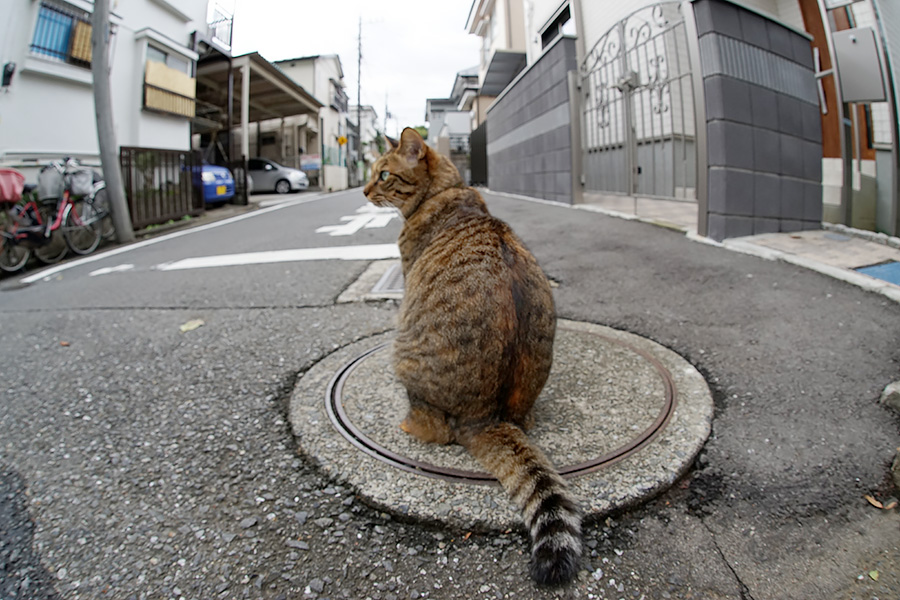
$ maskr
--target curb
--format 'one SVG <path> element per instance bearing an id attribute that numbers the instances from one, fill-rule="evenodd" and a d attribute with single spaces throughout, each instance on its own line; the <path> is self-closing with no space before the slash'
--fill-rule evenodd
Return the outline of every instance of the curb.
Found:
<path id="1" fill-rule="evenodd" d="M 900 303 L 900 288 L 894 285 L 851 270 L 837 267 L 777 250 L 756 245 L 744 238 L 732 238 L 720 242 L 701 236 L 695 232 L 674 224 L 611 210 L 588 204 L 573 205 L 515 194 L 493 191 L 483 187 L 480 191 L 502 197 L 597 213 L 624 220 L 641 222 L 672 231 L 681 232 L 692 241 L 718 247 L 768 260 L 778 260 L 811 270 L 861 288 L 867 291 L 880 294 L 895 302 Z M 878 233 L 856 229 L 842 225 L 822 222 L 822 229 L 862 239 L 866 241 L 900 249 L 900 238 Z"/>
<path id="2" fill-rule="evenodd" d="M 724 241 L 721 245 L 727 249 L 769 260 L 778 260 L 799 266 L 856 286 L 868 291 L 880 294 L 895 302 L 900 303 L 900 288 L 891 284 L 848 269 L 836 267 L 803 257 L 777 250 L 759 246 L 743 238 L 733 238 Z"/>

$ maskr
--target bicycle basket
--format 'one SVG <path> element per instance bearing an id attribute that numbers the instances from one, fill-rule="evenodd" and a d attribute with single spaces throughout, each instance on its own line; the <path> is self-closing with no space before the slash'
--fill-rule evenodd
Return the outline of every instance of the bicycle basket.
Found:
<path id="1" fill-rule="evenodd" d="M 69 190 L 74 196 L 86 196 L 92 193 L 93 185 L 93 172 L 89 169 L 81 169 L 68 175 L 67 174 Z"/>
<path id="2" fill-rule="evenodd" d="M 24 175 L 20 172 L 14 169 L 4 168 L 0 168 L 0 202 L 15 203 L 21 200 L 22 194 L 24 187 Z"/>
<path id="3" fill-rule="evenodd" d="M 43 168 L 38 177 L 38 196 L 41 201 L 55 200 L 62 197 L 65 184 L 64 177 L 56 168 L 51 165 Z"/>

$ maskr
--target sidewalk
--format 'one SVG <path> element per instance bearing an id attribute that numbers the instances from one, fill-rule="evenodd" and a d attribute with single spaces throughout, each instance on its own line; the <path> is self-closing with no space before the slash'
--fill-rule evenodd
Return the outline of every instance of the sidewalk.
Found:
<path id="1" fill-rule="evenodd" d="M 884 295 L 896 302 L 900 302 L 900 239 L 885 237 L 882 241 L 869 232 L 824 223 L 826 229 L 789 233 L 767 234 L 726 240 L 723 245 L 727 248 L 773 260 L 782 260 L 852 284 L 864 289 Z"/>
<path id="2" fill-rule="evenodd" d="M 823 230 L 765 234 L 729 239 L 720 244 L 696 234 L 696 204 L 691 202 L 669 201 L 628 198 L 603 197 L 589 203 L 575 206 L 579 209 L 593 211 L 631 220 L 637 220 L 683 232 L 696 241 L 718 245 L 731 250 L 771 260 L 779 260 L 803 267 L 883 295 L 900 304 L 900 239 L 844 226 L 823 223 Z"/>

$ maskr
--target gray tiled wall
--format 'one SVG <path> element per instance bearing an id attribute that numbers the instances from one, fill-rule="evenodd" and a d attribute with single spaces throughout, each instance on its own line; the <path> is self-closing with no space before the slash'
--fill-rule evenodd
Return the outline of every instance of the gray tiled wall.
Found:
<path id="1" fill-rule="evenodd" d="M 494 102 L 487 115 L 488 186 L 493 190 L 519 194 L 572 204 L 572 151 L 567 72 L 576 69 L 575 41 L 570 38 L 561 38 L 510 87 Z"/>
<path id="2" fill-rule="evenodd" d="M 754 234 L 820 228 L 822 217 L 822 169 L 821 126 L 810 40 L 804 35 L 726 0 L 697 0 L 693 5 L 698 31 L 706 100 L 708 148 L 708 236 L 717 240 Z"/>

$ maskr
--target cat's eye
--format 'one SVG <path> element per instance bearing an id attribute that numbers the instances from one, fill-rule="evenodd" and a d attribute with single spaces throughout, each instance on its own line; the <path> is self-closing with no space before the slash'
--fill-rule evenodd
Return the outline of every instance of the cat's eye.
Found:
<path id="1" fill-rule="evenodd" d="M 387 180 L 390 174 L 389 172 L 385 170 L 386 171 L 381 171 L 380 176 L 381 180 L 383 181 Z"/>

